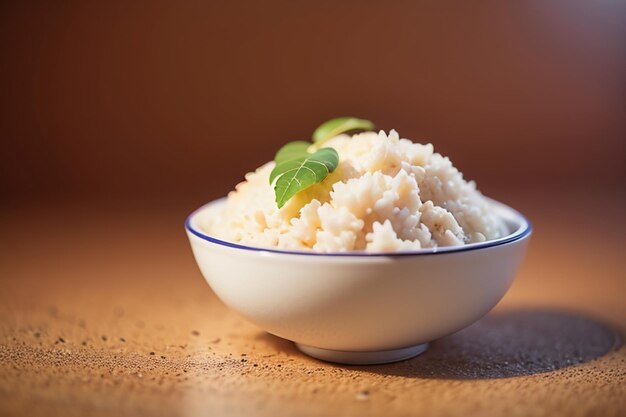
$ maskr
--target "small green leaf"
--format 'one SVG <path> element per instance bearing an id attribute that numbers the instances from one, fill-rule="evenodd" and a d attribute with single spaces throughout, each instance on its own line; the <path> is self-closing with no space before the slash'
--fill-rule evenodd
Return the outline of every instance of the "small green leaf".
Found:
<path id="1" fill-rule="evenodd" d="M 331 119 L 318 127 L 313 134 L 313 144 L 303 141 L 290 142 L 279 149 L 274 158 L 275 166 L 269 176 L 269 183 L 274 186 L 277 204 L 280 209 L 286 202 L 298 192 L 324 180 L 330 172 L 334 171 L 339 163 L 339 157 L 335 149 L 329 147 L 321 148 L 324 142 L 333 137 L 343 133 L 359 130 L 374 130 L 374 124 L 367 120 L 350 117 Z"/>
<path id="2" fill-rule="evenodd" d="M 276 178 L 276 183 L 274 188 L 276 197 L 276 202 L 279 208 L 283 207 L 286 202 L 297 193 L 311 186 L 324 180 L 330 172 L 335 170 L 339 162 L 339 157 L 336 151 L 332 148 L 323 148 L 313 153 L 303 157 L 287 160 L 277 165 L 272 172 L 270 176 L 272 182 Z"/>
<path id="3" fill-rule="evenodd" d="M 280 165 L 285 162 L 296 159 L 302 159 L 309 156 L 308 148 L 311 146 L 311 143 L 303 141 L 294 141 L 283 146 L 276 154 L 274 159 L 275 163 L 275 167 L 270 174 L 269 181 L 270 185 L 274 183 L 275 178 L 282 173 L 276 168 Z"/>
<path id="4" fill-rule="evenodd" d="M 311 145 L 311 142 L 299 141 L 295 141 L 288 143 L 279 149 L 275 156 L 274 160 L 277 165 L 288 160 L 293 159 L 300 158 L 308 155 L 308 149 Z"/>
<path id="5" fill-rule="evenodd" d="M 329 120 L 318 127 L 314 132 L 312 138 L 317 147 L 319 147 L 328 140 L 340 134 L 357 130 L 373 130 L 375 127 L 371 121 L 352 117 L 342 117 Z"/>

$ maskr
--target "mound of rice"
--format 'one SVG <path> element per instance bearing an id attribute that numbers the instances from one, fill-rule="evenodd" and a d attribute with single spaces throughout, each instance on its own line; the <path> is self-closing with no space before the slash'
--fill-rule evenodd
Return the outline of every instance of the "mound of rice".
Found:
<path id="1" fill-rule="evenodd" d="M 336 170 L 323 181 L 299 193 L 280 209 L 276 206 L 274 191 L 268 179 L 275 163 L 269 162 L 250 174 L 229 194 L 224 210 L 209 224 L 204 225 L 205 232 L 224 240 L 250 246 L 324 252 L 364 251 L 373 252 L 406 251 L 439 246 L 461 245 L 499 238 L 508 232 L 500 218 L 490 212 L 488 203 L 472 181 L 466 181 L 448 158 L 434 152 L 432 144 L 422 145 L 400 137 L 393 129 L 389 134 L 369 132 L 352 135 L 338 135 L 324 144 L 336 149 L 340 157 L 340 162 Z"/>

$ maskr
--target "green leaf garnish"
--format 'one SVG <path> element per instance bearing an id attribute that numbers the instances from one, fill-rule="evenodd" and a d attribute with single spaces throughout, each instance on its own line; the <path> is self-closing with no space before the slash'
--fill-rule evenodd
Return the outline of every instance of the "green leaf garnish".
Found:
<path id="1" fill-rule="evenodd" d="M 339 162 L 339 156 L 335 149 L 331 148 L 322 148 L 313 153 L 306 152 L 306 156 L 304 156 L 294 159 L 287 160 L 277 165 L 273 170 L 270 176 L 270 184 L 276 179 L 275 188 L 276 202 L 279 208 L 283 207 L 286 202 L 297 193 L 311 186 L 324 180 L 330 172 L 334 171 Z"/>
<path id="2" fill-rule="evenodd" d="M 373 130 L 375 127 L 371 121 L 352 117 L 340 117 L 328 121 L 319 126 L 314 132 L 312 137 L 313 141 L 318 147 L 331 138 L 343 133 L 358 130 Z"/>
<path id="3" fill-rule="evenodd" d="M 282 163 L 291 159 L 295 159 L 303 157 L 306 157 L 308 153 L 308 149 L 311 145 L 311 143 L 303 141 L 294 141 L 285 145 L 279 149 L 275 156 L 274 160 L 277 166 Z M 269 183 L 273 182 L 271 179 Z"/>
<path id="4" fill-rule="evenodd" d="M 374 124 L 367 120 L 349 117 L 331 119 L 318 127 L 313 134 L 313 143 L 302 141 L 290 142 L 279 149 L 274 158 L 276 164 L 269 177 L 270 185 L 274 184 L 274 189 L 278 208 L 282 208 L 287 201 L 297 193 L 315 184 L 323 181 L 329 174 L 335 170 L 339 163 L 339 156 L 335 149 L 328 147 L 321 148 L 324 142 L 333 137 L 343 133 L 358 130 L 374 130 Z"/>

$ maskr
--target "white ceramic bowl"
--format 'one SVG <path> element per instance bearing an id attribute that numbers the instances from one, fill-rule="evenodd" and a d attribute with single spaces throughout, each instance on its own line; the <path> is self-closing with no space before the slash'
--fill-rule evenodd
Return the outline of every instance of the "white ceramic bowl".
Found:
<path id="1" fill-rule="evenodd" d="M 200 226 L 223 207 L 225 200 L 221 199 L 209 203 L 190 215 L 186 222 L 186 228 L 196 260 L 203 275 L 216 294 L 225 304 L 269 333 L 294 341 L 302 352 L 323 360 L 353 364 L 385 363 L 406 359 L 425 351 L 429 342 L 462 329 L 480 318 L 495 306 L 509 288 L 523 259 L 531 232 L 531 226 L 522 214 L 503 204 L 490 200 L 491 208 L 504 219 L 510 231 L 508 236 L 495 240 L 462 246 L 433 248 L 409 252 L 372 254 L 361 252 L 322 254 L 311 252 L 293 252 L 244 246 L 220 240 L 205 233 Z"/>

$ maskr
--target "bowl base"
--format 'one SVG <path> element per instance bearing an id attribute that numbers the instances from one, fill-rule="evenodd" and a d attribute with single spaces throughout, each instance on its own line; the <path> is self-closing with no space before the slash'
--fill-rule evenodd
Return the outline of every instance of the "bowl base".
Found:
<path id="1" fill-rule="evenodd" d="M 427 343 L 412 346 L 398 349 L 381 351 L 344 351 L 324 349 L 301 344 L 295 342 L 296 347 L 304 353 L 314 358 L 329 362 L 353 365 L 366 365 L 390 363 L 405 360 L 416 356 L 422 353 L 428 348 L 429 344 Z"/>

